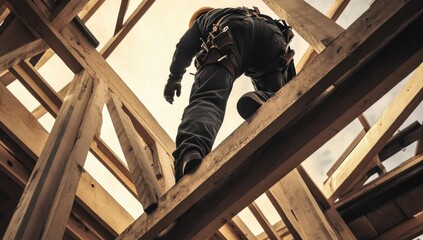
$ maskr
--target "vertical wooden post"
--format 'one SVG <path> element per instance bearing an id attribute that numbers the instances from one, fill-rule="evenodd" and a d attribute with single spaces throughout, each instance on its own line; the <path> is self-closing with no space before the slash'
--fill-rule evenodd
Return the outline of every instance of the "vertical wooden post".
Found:
<path id="1" fill-rule="evenodd" d="M 92 89 L 92 93 L 88 92 L 87 94 L 91 96 L 80 127 L 77 131 L 77 138 L 74 144 L 72 151 L 70 152 L 68 162 L 66 163 L 65 170 L 62 176 L 61 182 L 45 226 L 43 232 L 42 239 L 55 239 L 63 236 L 66 226 L 68 217 L 70 214 L 77 190 L 83 169 L 84 164 L 94 136 L 101 121 L 101 113 L 105 102 L 107 90 L 107 83 L 98 79 L 94 79 Z"/>
<path id="2" fill-rule="evenodd" d="M 122 108 L 122 103 L 111 92 L 107 105 L 109 112 L 117 134 L 119 141 L 128 164 L 132 179 L 136 187 L 138 194 L 138 198 L 143 206 L 145 211 L 149 213 L 157 207 L 158 198 L 163 194 L 160 190 L 160 188 L 152 167 L 148 158 L 148 155 L 143 147 L 138 135 L 128 115 L 126 115 Z"/>
<path id="3" fill-rule="evenodd" d="M 77 139 L 81 137 L 77 135 L 81 123 L 91 95 L 91 91 L 93 80 L 84 70 L 75 76 L 71 87 L 60 110 L 57 118 L 50 134 L 38 160 L 7 230 L 3 239 L 40 239 L 45 224 L 56 194 L 60 185 L 60 181 L 65 171 L 65 167 Z"/>

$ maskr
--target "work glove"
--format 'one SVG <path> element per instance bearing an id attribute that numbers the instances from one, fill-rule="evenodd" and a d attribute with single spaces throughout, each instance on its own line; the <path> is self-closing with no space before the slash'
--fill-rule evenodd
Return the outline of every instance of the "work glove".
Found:
<path id="1" fill-rule="evenodd" d="M 177 80 L 172 78 L 169 78 L 165 86 L 164 91 L 164 96 L 165 100 L 171 104 L 172 104 L 174 100 L 175 90 L 176 92 L 176 96 L 179 97 L 181 93 L 181 79 Z"/>

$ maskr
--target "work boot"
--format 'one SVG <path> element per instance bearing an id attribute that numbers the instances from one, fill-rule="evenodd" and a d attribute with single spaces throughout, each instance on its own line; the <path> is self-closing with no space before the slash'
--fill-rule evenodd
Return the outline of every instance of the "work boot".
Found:
<path id="1" fill-rule="evenodd" d="M 179 161 L 175 167 L 175 179 L 177 183 L 183 176 L 188 174 L 194 171 L 200 164 L 203 158 L 199 152 L 200 151 L 194 150 L 189 150 L 184 154 L 183 158 Z"/>
<path id="2" fill-rule="evenodd" d="M 243 119 L 247 119 L 248 118 L 262 106 L 265 102 L 265 101 L 258 93 L 254 92 L 249 92 L 245 94 L 238 100 L 237 104 L 237 108 L 238 112 Z"/>

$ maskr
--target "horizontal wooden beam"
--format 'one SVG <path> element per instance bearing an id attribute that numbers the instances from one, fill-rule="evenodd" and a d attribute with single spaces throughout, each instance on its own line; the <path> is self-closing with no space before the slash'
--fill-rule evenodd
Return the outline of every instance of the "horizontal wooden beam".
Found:
<path id="1" fill-rule="evenodd" d="M 160 199 L 158 209 L 150 215 L 142 215 L 117 239 L 152 239 L 178 218 L 178 223 L 169 232 L 169 236 L 184 239 L 194 238 L 202 239 L 215 231 L 224 221 L 241 210 L 290 171 L 355 118 L 415 68 L 422 60 L 423 56 L 420 41 L 423 41 L 423 35 L 415 35 L 419 21 L 413 23 L 420 10 L 416 10 L 419 1 L 410 1 L 406 3 L 391 2 L 379 0 L 365 13 L 318 56 L 313 62 L 282 89 L 205 158 L 195 174 L 186 176 Z M 332 84 L 336 86 L 331 93 L 319 98 L 321 102 L 311 103 Z M 188 229 L 182 227 L 195 222 L 195 227 Z M 232 189 L 231 194 L 222 193 L 221 189 Z M 392 28 L 392 22 L 397 22 L 397 28 Z M 389 43 L 389 51 L 382 47 Z M 392 61 L 386 62 L 388 55 Z M 334 84 L 336 80 L 340 80 L 339 84 Z M 301 122 L 298 117 L 303 115 Z M 410 28 L 403 29 L 410 24 Z M 373 70 L 370 74 L 368 68 Z M 308 113 L 304 116 L 306 108 Z"/>

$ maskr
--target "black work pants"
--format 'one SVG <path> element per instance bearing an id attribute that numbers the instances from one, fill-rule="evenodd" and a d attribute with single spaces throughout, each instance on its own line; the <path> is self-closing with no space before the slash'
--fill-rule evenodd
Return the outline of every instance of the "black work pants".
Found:
<path id="1" fill-rule="evenodd" d="M 227 23 L 235 39 L 234 50 L 234 54 L 238 54 L 240 61 L 235 78 L 223 66 L 218 63 L 206 65 L 197 72 L 190 96 L 189 105 L 185 108 L 176 138 L 176 149 L 173 153 L 175 161 L 175 167 L 182 158 L 184 153 L 190 149 L 194 149 L 199 151 L 204 158 L 211 150 L 217 134 L 222 124 L 225 113 L 227 101 L 233 85 L 234 80 L 247 70 L 251 72 L 259 71 L 277 59 L 282 53 L 285 42 L 277 26 L 252 17 L 246 17 L 243 19 Z M 253 84 L 257 93 L 264 99 L 268 99 L 285 84 L 286 79 L 281 71 L 273 71 L 259 78 L 252 79 Z"/>

